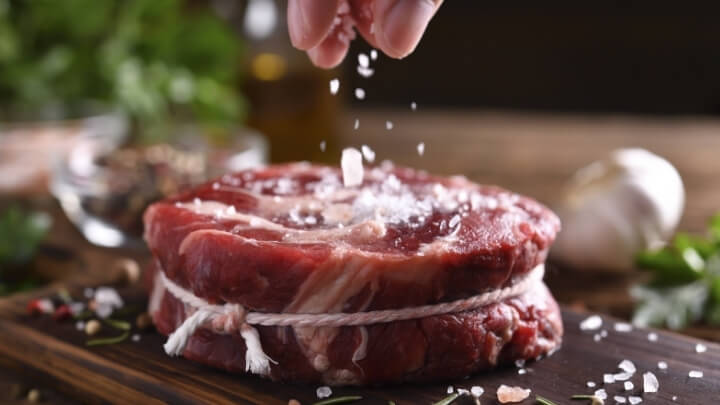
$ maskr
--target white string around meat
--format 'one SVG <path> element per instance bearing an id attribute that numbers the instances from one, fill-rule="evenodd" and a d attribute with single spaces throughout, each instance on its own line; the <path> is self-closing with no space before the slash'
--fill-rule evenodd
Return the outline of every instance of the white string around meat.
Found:
<path id="1" fill-rule="evenodd" d="M 270 363 L 278 364 L 263 351 L 258 332 L 251 325 L 273 326 L 324 327 L 356 326 L 422 318 L 430 316 L 461 312 L 478 308 L 520 295 L 542 280 L 544 273 L 544 265 L 540 264 L 521 280 L 508 287 L 491 291 L 464 299 L 438 304 L 404 308 L 351 313 L 302 314 L 246 312 L 240 304 L 213 305 L 183 288 L 167 278 L 162 270 L 158 271 L 155 282 L 161 282 L 174 297 L 196 310 L 169 337 L 164 347 L 167 354 L 175 356 L 182 353 L 190 336 L 200 327 L 206 327 L 218 333 L 229 334 L 239 331 L 247 346 L 246 359 L 246 370 L 254 374 L 267 375 L 270 371 Z"/>

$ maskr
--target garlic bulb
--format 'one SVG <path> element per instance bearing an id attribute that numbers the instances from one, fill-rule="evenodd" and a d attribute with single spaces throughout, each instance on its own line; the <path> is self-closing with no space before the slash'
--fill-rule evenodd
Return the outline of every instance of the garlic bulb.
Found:
<path id="1" fill-rule="evenodd" d="M 632 270 L 635 256 L 639 250 L 661 246 L 671 237 L 682 216 L 685 197 L 682 180 L 676 169 L 666 160 L 644 149 L 632 148 L 613 151 L 607 158 L 593 163 L 579 170 L 571 181 L 562 200 L 555 209 L 564 225 L 551 252 L 551 259 L 576 269 L 600 269 L 610 271 Z"/>

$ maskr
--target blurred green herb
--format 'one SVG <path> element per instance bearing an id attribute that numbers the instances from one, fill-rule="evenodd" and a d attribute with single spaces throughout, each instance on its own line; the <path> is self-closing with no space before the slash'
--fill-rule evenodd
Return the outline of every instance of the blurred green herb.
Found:
<path id="1" fill-rule="evenodd" d="M 34 256 L 40 243 L 44 239 L 51 223 L 49 216 L 42 213 L 28 213 L 14 206 L 7 209 L 0 214 L 0 295 L 31 289 L 35 287 L 37 283 L 28 275 L 24 268 Z"/>
<path id="2" fill-rule="evenodd" d="M 720 325 L 720 213 L 710 220 L 707 236 L 703 237 L 679 233 L 670 244 L 659 250 L 641 252 L 637 257 L 638 266 L 652 272 L 653 277 L 650 284 L 632 287 L 631 293 L 637 304 L 632 322 L 640 326 L 666 326 L 673 329 L 682 328 L 692 323 L 702 321 L 712 325 Z"/>
<path id="3" fill-rule="evenodd" d="M 133 118 L 144 140 L 153 140 L 167 134 L 169 118 L 177 116 L 189 117 L 201 124 L 215 128 L 233 125 L 243 118 L 245 108 L 238 90 L 238 76 L 242 50 L 240 41 L 230 28 L 205 5 L 181 0 L 0 0 L 0 100 L 8 101 L 13 105 L 0 109 L 25 111 L 52 106 L 66 106 L 85 100 L 99 101 L 120 107 Z"/>

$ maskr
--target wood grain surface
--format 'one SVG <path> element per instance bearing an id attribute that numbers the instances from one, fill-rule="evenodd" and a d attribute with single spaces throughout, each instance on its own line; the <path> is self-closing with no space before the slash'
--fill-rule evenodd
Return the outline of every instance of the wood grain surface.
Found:
<path id="1" fill-rule="evenodd" d="M 52 388 L 60 390 L 81 402 L 131 404 L 232 404 L 285 405 L 292 398 L 306 405 L 316 402 L 316 387 L 272 382 L 255 377 L 231 374 L 195 364 L 182 358 L 171 358 L 162 351 L 164 337 L 154 332 L 143 332 L 139 342 L 128 341 L 111 346 L 85 347 L 85 333 L 76 330 L 73 322 L 57 322 L 48 317 L 32 317 L 24 313 L 24 303 L 20 300 L 8 300 L 0 306 L 5 318 L 0 321 L 0 357 L 10 366 L 21 367 Z M 647 404 L 704 404 L 720 402 L 720 345 L 704 342 L 708 349 L 706 353 L 695 353 L 697 339 L 658 331 L 658 341 L 648 341 L 648 330 L 634 330 L 628 333 L 615 332 L 613 319 L 605 318 L 603 329 L 608 331 L 608 337 L 596 343 L 591 332 L 582 332 L 577 325 L 586 315 L 564 310 L 566 332 L 562 348 L 552 356 L 526 365 L 527 373 L 522 376 L 514 366 L 477 375 L 465 380 L 419 385 L 406 385 L 378 388 L 360 388 L 350 387 L 334 389 L 334 396 L 359 395 L 364 398 L 357 404 L 387 404 L 391 400 L 398 404 L 430 404 L 446 396 L 447 385 L 468 389 L 477 384 L 486 390 L 481 403 L 496 403 L 495 392 L 500 384 L 515 385 L 532 389 L 533 395 L 523 404 L 534 404 L 534 395 L 542 395 L 560 404 L 567 404 L 571 395 L 591 393 L 598 388 L 605 388 L 610 396 L 640 395 Z M 620 383 L 602 385 L 603 373 L 618 373 L 617 365 L 625 358 L 634 362 L 638 371 L 632 379 L 635 388 L 627 392 Z M 642 394 L 642 374 L 645 370 L 655 373 L 660 383 L 660 391 L 655 394 Z M 130 305 L 139 308 L 145 305 L 143 292 L 135 287 L 121 292 Z M 705 374 L 701 379 L 687 377 L 690 370 L 699 370 Z M 658 361 L 667 361 L 668 370 L 658 370 Z M 456 404 L 472 404 L 471 398 L 460 398 Z M 587 381 L 598 383 L 595 389 L 586 388 Z"/>

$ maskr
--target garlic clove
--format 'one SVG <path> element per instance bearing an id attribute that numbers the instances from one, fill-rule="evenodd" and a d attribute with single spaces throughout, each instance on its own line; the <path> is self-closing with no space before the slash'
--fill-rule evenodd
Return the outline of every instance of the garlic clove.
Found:
<path id="1" fill-rule="evenodd" d="M 680 220 L 683 210 L 685 197 L 682 180 L 676 169 L 666 160 L 644 149 L 632 148 L 613 151 L 607 158 L 593 163 L 579 170 L 570 182 L 562 199 L 555 207 L 564 227 L 551 250 L 551 259 L 572 268 L 581 269 L 602 269 L 608 271 L 626 271 L 633 268 L 635 254 L 641 250 L 661 246 L 672 236 Z"/>

